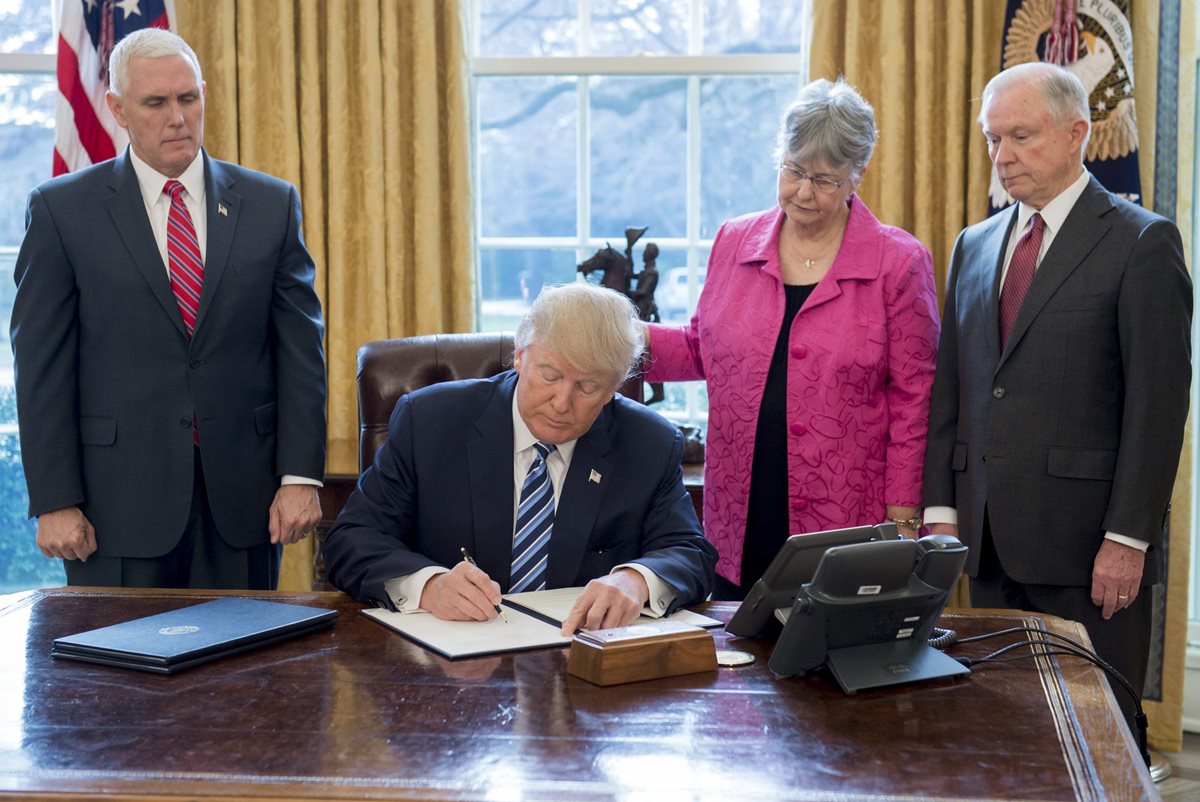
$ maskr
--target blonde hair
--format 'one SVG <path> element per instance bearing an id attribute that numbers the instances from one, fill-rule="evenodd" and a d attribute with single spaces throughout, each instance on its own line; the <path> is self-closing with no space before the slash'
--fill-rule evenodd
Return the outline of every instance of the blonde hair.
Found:
<path id="1" fill-rule="evenodd" d="M 534 344 L 550 349 L 583 373 L 611 376 L 616 387 L 633 375 L 644 347 L 643 331 L 635 307 L 627 297 L 612 290 L 584 282 L 577 283 L 544 287 L 518 325 L 514 338 L 515 349 L 521 353 Z"/>

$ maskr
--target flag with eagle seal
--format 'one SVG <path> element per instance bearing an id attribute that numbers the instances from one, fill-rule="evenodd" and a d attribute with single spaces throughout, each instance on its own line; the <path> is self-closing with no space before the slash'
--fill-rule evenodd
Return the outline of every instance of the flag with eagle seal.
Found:
<path id="1" fill-rule="evenodd" d="M 1142 203 L 1137 155 L 1138 143 L 1132 56 L 1133 39 L 1129 18 L 1129 0 L 1008 0 L 1001 69 L 1028 62 L 1043 61 L 1059 64 L 1078 76 L 1088 93 L 1091 116 L 1091 134 L 1085 153 L 1085 166 L 1106 189 L 1135 203 Z M 1003 188 L 993 168 L 989 192 L 990 213 L 994 214 L 1012 203 L 1012 199 Z"/>

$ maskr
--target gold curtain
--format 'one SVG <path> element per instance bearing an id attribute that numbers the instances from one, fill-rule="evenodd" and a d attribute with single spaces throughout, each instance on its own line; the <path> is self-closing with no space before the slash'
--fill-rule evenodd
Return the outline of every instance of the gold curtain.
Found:
<path id="1" fill-rule="evenodd" d="M 356 350 L 373 339 L 474 329 L 473 276 L 465 40 L 459 3 L 442 0 L 364 0 L 318 3 L 301 0 L 177 0 L 178 31 L 196 50 L 207 82 L 205 147 L 211 155 L 276 175 L 296 185 L 302 198 L 305 241 L 317 265 L 317 286 L 326 318 L 329 475 L 357 473 Z M 285 550 L 281 589 L 306 589 L 311 585 L 312 538 Z"/>
<path id="2" fill-rule="evenodd" d="M 990 166 L 976 120 L 985 83 L 999 68 L 1006 3 L 989 0 L 814 0 L 813 41 L 810 57 L 810 78 L 845 76 L 875 107 L 880 134 L 878 148 L 859 192 L 881 220 L 912 232 L 932 250 L 939 293 L 943 291 L 953 243 L 960 229 L 985 217 Z M 1146 701 L 1152 746 L 1172 752 L 1180 748 L 1184 659 L 1186 640 L 1192 470 L 1189 459 L 1193 428 L 1189 424 L 1172 506 L 1170 564 L 1162 702 Z M 1139 162 L 1146 207 L 1153 208 L 1160 3 L 1135 1 L 1131 4 L 1139 136 Z M 1179 106 L 1176 222 L 1184 232 L 1191 226 L 1195 41 L 1195 7 L 1184 1 L 1179 34 Z M 961 586 L 952 603 L 966 603 Z"/>
<path id="3" fill-rule="evenodd" d="M 876 151 L 858 192 L 882 222 L 908 230 L 931 249 L 940 296 L 955 237 L 962 228 L 985 217 L 990 169 L 984 140 L 976 122 L 983 85 L 995 73 L 1000 57 L 1004 3 L 967 0 L 815 0 L 809 78 L 844 76 L 874 107 L 880 133 Z"/>
<path id="4" fill-rule="evenodd" d="M 876 150 L 858 192 L 882 222 L 910 231 L 931 250 L 939 299 L 943 293 L 954 240 L 963 227 L 986 216 L 990 170 L 985 141 L 977 125 L 982 89 L 1000 61 L 1004 4 L 977 3 L 970 0 L 909 0 L 881 3 L 876 0 L 814 0 L 810 79 L 844 77 L 874 106 L 879 134 Z M 966 582 L 960 582 L 949 602 L 953 606 L 967 606 Z"/>

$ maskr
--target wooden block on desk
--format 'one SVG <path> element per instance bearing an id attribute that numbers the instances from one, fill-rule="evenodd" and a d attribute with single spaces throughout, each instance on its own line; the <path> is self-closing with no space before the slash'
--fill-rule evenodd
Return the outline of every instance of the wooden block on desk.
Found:
<path id="1" fill-rule="evenodd" d="M 713 639 L 710 632 L 702 628 L 673 621 L 661 620 L 652 623 L 602 630 L 579 632 L 571 643 L 568 660 L 568 673 L 598 685 L 605 686 L 715 670 L 717 666 Z"/>

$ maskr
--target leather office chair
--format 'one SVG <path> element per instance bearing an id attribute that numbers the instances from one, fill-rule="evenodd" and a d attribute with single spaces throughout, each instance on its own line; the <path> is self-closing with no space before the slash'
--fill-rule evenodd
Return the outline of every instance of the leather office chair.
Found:
<path id="1" fill-rule="evenodd" d="M 489 377 L 509 368 L 512 364 L 513 336 L 509 333 L 465 333 L 430 335 L 370 342 L 360 348 L 357 355 L 358 407 L 360 427 L 359 448 L 359 473 L 371 465 L 377 450 L 386 439 L 389 419 L 396 403 L 402 395 L 429 385 L 452 380 Z M 643 398 L 641 376 L 636 376 L 618 389 L 627 397 L 640 402 Z"/>

